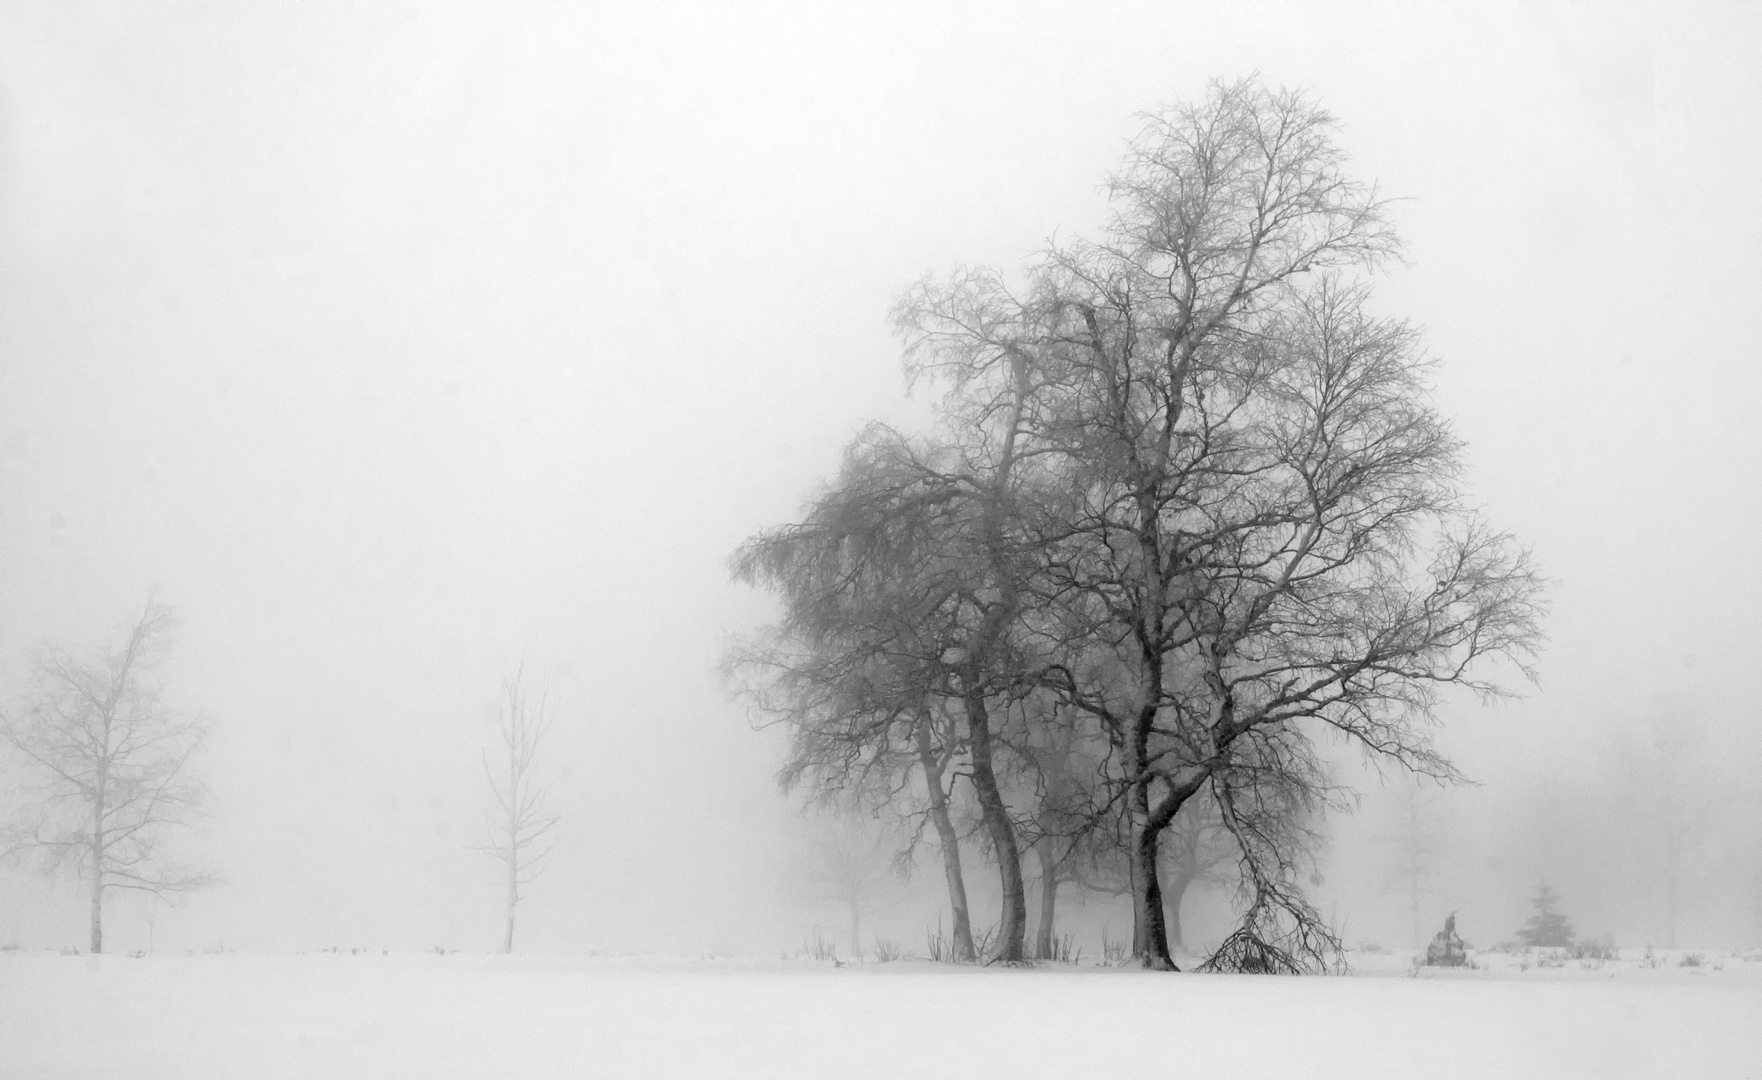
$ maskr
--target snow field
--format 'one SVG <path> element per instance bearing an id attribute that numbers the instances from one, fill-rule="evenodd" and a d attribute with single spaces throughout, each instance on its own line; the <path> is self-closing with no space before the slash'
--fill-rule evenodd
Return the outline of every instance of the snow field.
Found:
<path id="1" fill-rule="evenodd" d="M 1369 1077 L 1762 1077 L 1762 963 L 1725 959 L 1721 969 L 1549 968 L 1544 979 L 1493 971 L 1338 977 L 1173 976 L 1114 969 L 972 969 L 918 962 L 834 967 L 811 962 L 396 955 L 74 957 L 0 953 L 0 1075 L 7 1078 L 462 1077 L 1066 1078 L 1114 1075 Z"/>

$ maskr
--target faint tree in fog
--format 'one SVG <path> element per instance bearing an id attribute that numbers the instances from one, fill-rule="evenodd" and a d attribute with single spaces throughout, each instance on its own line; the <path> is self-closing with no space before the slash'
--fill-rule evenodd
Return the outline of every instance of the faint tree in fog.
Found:
<path id="1" fill-rule="evenodd" d="M 1541 883 L 1531 901 L 1535 912 L 1517 932 L 1517 938 L 1522 944 L 1532 947 L 1553 947 L 1568 948 L 1574 945 L 1574 932 L 1571 922 L 1559 909 L 1559 897 L 1549 885 Z"/>
<path id="2" fill-rule="evenodd" d="M 1720 777 L 1706 766 L 1701 726 L 1694 714 L 1663 704 L 1654 707 L 1636 729 L 1621 733 L 1619 746 L 1622 764 L 1621 805 L 1637 819 L 1633 837 L 1640 852 L 1642 877 L 1663 891 L 1663 946 L 1676 948 L 1684 881 L 1695 855 L 1704 842 Z"/>
<path id="3" fill-rule="evenodd" d="M 802 844 L 798 870 L 806 886 L 819 899 L 838 904 L 847 916 L 851 958 L 862 958 L 861 933 L 864 918 L 883 907 L 897 887 L 897 863 L 877 829 L 864 826 L 865 819 L 840 814 L 820 821 Z"/>
<path id="4" fill-rule="evenodd" d="M 155 671 L 165 658 L 174 617 L 168 607 L 150 600 L 119 645 L 86 656 L 48 645 L 39 656 L 22 710 L 0 717 L 0 737 L 21 756 L 34 782 L 23 790 L 23 809 L 9 830 L 8 849 L 39 854 L 47 871 L 72 866 L 88 880 L 90 894 L 90 951 L 103 950 L 103 901 L 108 890 L 125 889 L 161 895 L 181 893 L 211 884 L 210 874 L 166 860 L 158 848 L 166 830 L 195 824 L 208 801 L 205 786 L 191 774 L 187 765 L 206 735 L 205 721 L 178 713 L 163 705 Z"/>
<path id="5" fill-rule="evenodd" d="M 1057 899 L 1061 884 L 1082 882 L 1084 865 L 1094 859 L 1097 846 L 1110 850 L 1118 837 L 1105 826 L 1108 818 L 1097 805 L 1102 767 L 1093 755 L 1086 755 L 1078 745 L 1078 726 L 1054 723 L 1044 718 L 1019 740 L 1025 780 L 1034 790 L 1022 801 L 1032 803 L 1033 812 L 1023 829 L 1026 846 L 1034 853 L 1038 871 L 1039 907 L 1033 950 L 1035 959 L 1056 959 L 1060 955 L 1056 929 Z"/>
<path id="6" fill-rule="evenodd" d="M 1445 834 L 1439 806 L 1439 791 L 1415 777 L 1398 789 L 1383 839 L 1389 854 L 1384 887 L 1401 893 L 1408 900 L 1412 948 L 1422 945 L 1419 907 L 1422 897 L 1431 893 L 1431 883 L 1440 873 Z"/>
<path id="7" fill-rule="evenodd" d="M 494 801 L 488 820 L 490 843 L 481 848 L 502 863 L 505 871 L 506 919 L 502 951 L 509 954 L 513 950 L 516 908 L 523 896 L 522 889 L 540 873 L 551 848 L 546 837 L 559 820 L 559 815 L 546 809 L 547 788 L 537 780 L 535 764 L 540 747 L 551 726 L 550 703 L 543 689 L 534 703 L 524 687 L 524 663 L 503 679 L 498 710 L 500 743 L 494 761 L 486 750 L 482 761 Z"/>

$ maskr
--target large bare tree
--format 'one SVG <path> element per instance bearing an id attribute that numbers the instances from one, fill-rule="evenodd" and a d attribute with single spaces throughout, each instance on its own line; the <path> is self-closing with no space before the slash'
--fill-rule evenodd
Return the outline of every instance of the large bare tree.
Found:
<path id="1" fill-rule="evenodd" d="M 1375 190 L 1347 177 L 1330 116 L 1302 95 L 1246 81 L 1214 85 L 1206 102 L 1153 116 L 1113 180 L 1114 215 L 1102 239 L 1053 249 L 1017 292 L 1002 288 L 1000 275 L 967 271 L 914 293 L 906 326 L 914 355 L 931 354 L 974 402 L 1024 395 L 1014 453 L 1065 476 L 1067 527 L 1031 583 L 1039 600 L 1014 609 L 1052 642 L 1040 681 L 1097 721 L 1112 741 L 1131 861 L 1135 953 L 1147 967 L 1171 969 L 1157 865 L 1159 839 L 1185 804 L 1209 784 L 1248 860 L 1256 924 L 1292 931 L 1291 945 L 1326 940 L 1302 902 L 1290 835 L 1273 809 L 1319 803 L 1308 739 L 1325 726 L 1408 768 L 1449 779 L 1455 772 L 1431 749 L 1423 729 L 1438 685 L 1497 689 L 1472 661 L 1495 654 L 1525 662 L 1537 640 L 1539 580 L 1521 549 L 1468 511 L 1460 487 L 1460 445 L 1427 400 L 1426 361 L 1411 327 L 1367 314 L 1367 287 L 1342 275 L 1392 257 L 1399 249 Z M 1253 776 L 1276 778 L 1279 800 L 1251 800 Z"/>
<path id="2" fill-rule="evenodd" d="M 801 525 L 770 531 L 743 549 L 743 576 L 785 594 L 785 630 L 802 627 L 799 611 L 864 612 L 864 596 L 909 596 L 863 654 L 865 671 L 894 670 L 909 656 L 912 690 L 948 702 L 963 718 L 967 769 L 1004 885 L 999 960 L 1022 959 L 1026 918 L 1017 817 L 1005 795 L 1012 745 L 1060 746 L 1062 739 L 1026 738 L 1013 728 L 1075 725 L 1108 748 L 1090 789 L 1057 792 L 1052 802 L 1119 824 L 1134 909 L 1134 952 L 1145 967 L 1172 970 L 1158 861 L 1164 833 L 1202 792 L 1237 852 L 1243 923 L 1211 965 L 1285 971 L 1321 965 L 1339 943 L 1303 896 L 1313 817 L 1334 799 L 1312 741 L 1326 729 L 1399 766 L 1448 781 L 1457 773 L 1431 746 L 1426 729 L 1441 686 L 1499 692 L 1483 660 L 1502 656 L 1524 671 L 1539 640 L 1541 582 L 1523 549 L 1473 514 L 1461 485 L 1461 445 L 1428 400 L 1427 361 L 1412 327 L 1370 314 L 1362 273 L 1399 253 L 1377 191 L 1348 177 L 1330 116 L 1305 96 L 1248 80 L 1214 84 L 1206 102 L 1153 115 L 1111 182 L 1114 214 L 1099 240 L 1056 246 L 1014 286 L 1001 272 L 973 268 L 913 287 L 894 310 L 910 373 L 946 387 L 935 441 L 922 451 L 863 456 L 860 444 L 846 462 L 886 462 L 897 480 L 852 492 L 851 470 Z M 867 761 L 894 737 L 892 720 L 848 729 Z M 1036 835 L 1078 834 L 1067 808 L 1029 829 Z M 1045 852 L 1053 900 L 1061 855 Z M 803 669 L 780 657 L 785 685 Z"/>
<path id="3" fill-rule="evenodd" d="M 503 864 L 505 891 L 505 929 L 502 952 L 513 953 L 516 909 L 523 896 L 523 888 L 540 873 L 550 852 L 549 834 L 561 817 L 546 807 L 548 788 L 539 778 L 536 764 L 541 746 L 552 725 L 551 700 L 543 689 L 535 702 L 524 686 L 524 663 L 503 678 L 499 706 L 499 745 L 494 760 L 486 750 L 482 761 L 494 804 L 488 816 L 489 843 L 481 848 Z"/>
<path id="4" fill-rule="evenodd" d="M 89 884 L 91 953 L 103 952 L 103 901 L 109 890 L 124 889 L 159 895 L 183 893 L 212 883 L 209 873 L 167 859 L 159 847 L 167 830 L 195 825 L 208 802 L 206 789 L 188 767 L 206 733 L 205 721 L 171 710 L 161 701 L 157 670 L 166 655 L 174 615 L 167 606 L 150 600 L 117 645 L 87 655 L 50 645 L 40 653 L 22 709 L 0 716 L 0 738 L 22 757 L 28 777 L 21 812 L 8 831 L 9 850 L 40 855 L 46 871 L 74 867 Z"/>

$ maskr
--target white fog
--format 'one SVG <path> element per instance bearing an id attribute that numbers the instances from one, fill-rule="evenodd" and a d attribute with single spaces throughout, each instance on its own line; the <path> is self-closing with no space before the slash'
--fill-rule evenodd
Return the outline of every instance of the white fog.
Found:
<path id="1" fill-rule="evenodd" d="M 104 975 L 160 985 L 114 965 L 238 955 L 240 964 L 335 951 L 489 964 L 504 943 L 506 869 L 491 855 L 499 695 L 514 668 L 551 705 L 534 772 L 557 819 L 541 871 L 522 887 L 515 952 L 538 966 L 584 962 L 812 961 L 816 939 L 874 967 L 889 947 L 920 963 L 950 913 L 934 832 L 923 824 L 909 880 L 894 873 L 898 820 L 875 801 L 844 817 L 810 809 L 814 779 L 780 792 L 790 724 L 767 724 L 727 662 L 783 614 L 777 591 L 734 581 L 730 558 L 751 537 L 806 518 L 871 420 L 928 438 L 944 387 L 907 377 L 891 313 L 916 283 L 986 266 L 1016 282 L 1041 253 L 1108 227 L 1108 178 L 1149 115 L 1238 84 L 1299 90 L 1331 115 L 1349 176 L 1375 186 L 1404 248 L 1367 275 L 1370 311 L 1418 329 L 1435 411 L 1460 440 L 1464 504 L 1516 539 L 1545 583 L 1534 682 L 1496 656 L 1475 670 L 1513 692 L 1502 701 L 1447 687 L 1429 730 L 1467 784 L 1419 783 L 1344 737 L 1317 738 L 1317 753 L 1344 806 L 1312 819 L 1302 888 L 1355 970 L 1406 975 L 1448 917 L 1473 951 L 1513 944 L 1546 883 L 1582 939 L 1728 960 L 1738 1016 L 1762 983 L 1762 716 L 1751 685 L 1762 650 L 1762 364 L 1754 331 L 1762 248 L 1762 17 L 1740 5 L 1422 4 L 112 4 L 0 3 L 0 715 L 20 725 L 40 700 L 44 657 L 113 650 L 154 602 L 175 616 L 154 680 L 168 708 L 208 731 L 187 764 L 210 796 L 192 827 L 168 829 L 160 852 L 213 878 L 187 893 L 111 889 L 104 898 Z M 77 1001 L 90 920 L 89 880 L 71 862 L 52 872 L 16 825 L 0 845 L 1 1030 L 33 987 Z M 1058 927 L 1089 966 L 1134 943 L 1133 896 L 1071 882 L 1059 894 Z M 1188 971 L 1232 933 L 1242 895 L 1226 866 L 1176 900 L 1176 961 Z M 999 866 L 973 815 L 962 848 L 975 933 L 1000 922 Z M 829 828 L 869 835 L 857 941 L 823 854 Z M 0 740 L 0 813 L 24 822 L 43 798 L 35 762 Z M 52 1076 L 105 1073 L 56 1055 L 41 1042 L 25 1060 Z M 1024 848 L 1029 953 L 1040 912 L 1035 864 Z M 615 1075 L 691 1075 L 714 1065 L 682 1058 Z M 443 1016 L 465 983 L 426 987 Z M 364 1058 L 329 1075 L 390 1075 Z M 774 1075 L 831 1075 L 804 1057 Z M 1514 953 L 1481 964 L 1519 980 Z"/>

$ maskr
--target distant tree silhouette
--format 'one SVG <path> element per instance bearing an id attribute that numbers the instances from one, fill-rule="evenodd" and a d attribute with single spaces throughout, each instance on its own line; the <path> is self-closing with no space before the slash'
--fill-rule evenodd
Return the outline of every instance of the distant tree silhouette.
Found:
<path id="1" fill-rule="evenodd" d="M 0 840 L 0 853 L 37 852 L 50 872 L 70 865 L 87 878 L 90 888 L 90 952 L 103 951 L 102 907 L 105 894 L 117 888 L 158 895 L 179 893 L 211 884 L 209 873 L 167 861 L 158 846 L 167 828 L 194 825 L 207 805 L 207 790 L 187 766 L 206 733 L 205 721 L 169 710 L 160 700 L 154 670 L 164 657 L 173 623 L 171 608 L 150 599 L 119 646 L 84 656 L 52 645 L 40 654 L 23 711 L 0 717 L 0 741 L 11 745 L 37 782 L 21 785 L 22 812 Z"/>
<path id="2" fill-rule="evenodd" d="M 523 888 L 541 872 L 549 851 L 549 833 L 560 817 L 546 808 L 547 788 L 537 780 L 535 764 L 540 746 L 551 725 L 549 696 L 542 690 L 535 703 L 524 688 L 524 664 L 504 677 L 499 708 L 499 739 L 503 758 L 493 764 L 487 751 L 482 762 L 495 804 L 487 822 L 490 842 L 480 848 L 501 862 L 505 871 L 505 924 L 502 951 L 510 954 L 513 950 L 516 908 L 523 896 Z"/>
<path id="3" fill-rule="evenodd" d="M 1574 942 L 1574 930 L 1569 920 L 1558 910 L 1559 898 L 1549 885 L 1541 883 L 1531 902 L 1536 911 L 1518 932 L 1518 940 L 1527 946 L 1536 947 L 1571 947 Z"/>
<path id="4" fill-rule="evenodd" d="M 881 834 L 858 815 L 833 815 L 816 824 L 799 850 L 798 866 L 803 885 L 820 899 L 838 904 L 848 917 L 851 958 L 862 958 L 862 925 L 864 917 L 883 908 L 896 888 L 895 861 L 887 849 Z"/>
<path id="5" fill-rule="evenodd" d="M 1446 839 L 1443 818 L 1439 805 L 1439 790 L 1414 780 L 1407 783 L 1397 792 L 1389 828 L 1383 836 L 1390 856 L 1385 866 L 1385 889 L 1403 894 L 1409 906 L 1411 945 L 1416 949 L 1421 948 L 1420 907 L 1422 899 L 1434 892 L 1432 884 L 1442 872 L 1442 857 Z"/>

